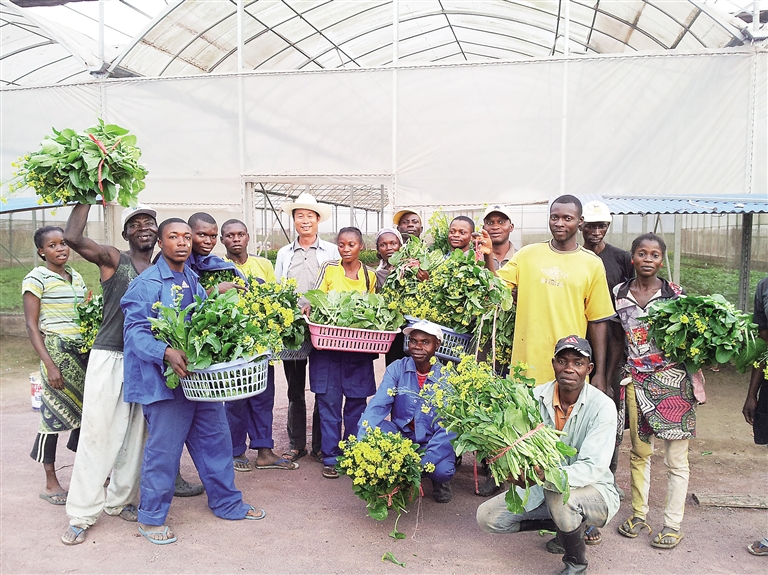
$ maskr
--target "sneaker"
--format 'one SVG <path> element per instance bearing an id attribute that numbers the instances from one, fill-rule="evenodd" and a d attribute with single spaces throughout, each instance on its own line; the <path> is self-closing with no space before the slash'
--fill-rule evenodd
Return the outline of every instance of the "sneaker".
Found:
<path id="1" fill-rule="evenodd" d="M 432 496 L 436 503 L 447 503 L 451 501 L 452 497 L 452 490 L 449 482 L 444 483 L 440 483 L 432 480 Z"/>

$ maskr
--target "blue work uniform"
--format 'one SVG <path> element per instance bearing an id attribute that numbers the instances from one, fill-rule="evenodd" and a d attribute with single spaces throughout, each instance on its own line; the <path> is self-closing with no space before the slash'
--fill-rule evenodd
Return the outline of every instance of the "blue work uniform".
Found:
<path id="1" fill-rule="evenodd" d="M 423 474 L 439 483 L 447 483 L 455 473 L 455 456 L 451 441 L 456 437 L 455 433 L 447 431 L 439 425 L 440 420 L 434 408 L 425 413 L 421 410 L 425 402 L 419 395 L 420 391 L 415 363 L 410 356 L 391 363 L 387 368 L 381 384 L 362 415 L 358 435 L 361 439 L 366 433 L 364 424 L 371 428 L 379 428 L 385 432 L 397 432 L 417 444 L 420 450 L 426 450 L 422 456 L 422 464 L 432 463 L 436 466 L 434 472 Z M 427 385 L 438 385 L 442 367 L 440 363 L 434 363 L 425 383 Z M 390 421 L 384 420 L 390 415 Z"/>
<path id="2" fill-rule="evenodd" d="M 193 402 L 186 399 L 180 386 L 173 390 L 166 386 L 164 355 L 167 344 L 154 338 L 148 318 L 158 316 L 153 304 L 159 301 L 166 307 L 174 302 L 173 285 L 179 285 L 165 259 L 162 258 L 132 281 L 121 301 L 121 307 L 125 316 L 124 331 L 124 400 L 141 404 L 148 429 L 148 436 L 142 464 L 138 521 L 150 525 L 161 525 L 165 523 L 173 496 L 182 450 L 185 442 L 207 492 L 209 506 L 216 516 L 227 519 L 243 519 L 251 508 L 242 501 L 242 493 L 234 486 L 234 471 L 230 455 L 232 446 L 223 403 Z M 182 289 L 205 299 L 206 295 L 198 280 L 198 276 L 186 265 L 182 274 Z"/>

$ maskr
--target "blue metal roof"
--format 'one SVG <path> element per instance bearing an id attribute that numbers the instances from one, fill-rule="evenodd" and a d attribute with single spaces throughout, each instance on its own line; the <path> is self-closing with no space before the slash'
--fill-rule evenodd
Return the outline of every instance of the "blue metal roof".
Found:
<path id="1" fill-rule="evenodd" d="M 716 199 L 700 198 L 623 197 L 604 197 L 600 199 L 609 207 L 612 214 L 722 214 L 768 213 L 768 198 L 759 199 L 754 197 L 743 198 L 720 198 Z M 590 201 L 580 196 L 581 201 Z"/>
<path id="2" fill-rule="evenodd" d="M 53 204 L 39 204 L 37 197 L 12 197 L 14 198 L 9 198 L 5 201 L 0 202 L 0 214 L 7 214 L 32 210 L 49 209 L 61 208 L 64 205 L 60 202 Z M 74 205 L 74 203 L 70 203 L 67 205 Z"/>

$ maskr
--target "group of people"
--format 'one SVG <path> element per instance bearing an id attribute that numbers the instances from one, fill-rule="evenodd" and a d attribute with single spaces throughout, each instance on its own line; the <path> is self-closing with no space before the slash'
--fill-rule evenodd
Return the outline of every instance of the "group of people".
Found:
<path id="1" fill-rule="evenodd" d="M 434 501 L 448 503 L 456 462 L 448 434 L 414 397 L 426 382 L 439 383 L 440 363 L 433 358 L 444 336 L 439 326 L 425 321 L 408 328 L 408 355 L 396 340 L 386 358 L 387 369 L 377 391 L 372 354 L 313 350 L 308 359 L 282 362 L 288 386 L 287 448 L 278 456 L 273 440 L 274 368 L 269 368 L 266 392 L 252 398 L 222 403 L 192 402 L 165 385 L 166 365 L 181 377 L 188 375 L 185 354 L 153 338 L 148 318 L 156 316 L 155 301 L 168 305 L 180 296 L 182 306 L 208 295 L 198 281 L 201 273 L 228 269 L 248 283 L 295 279 L 300 295 L 309 290 L 375 292 L 393 269 L 388 259 L 407 241 L 424 233 L 420 216 L 409 209 L 395 213 L 393 225 L 375 235 L 380 264 L 374 271 L 360 261 L 364 235 L 354 226 L 341 229 L 334 244 L 320 239 L 317 227 L 330 217 L 330 210 L 306 192 L 282 207 L 294 223 L 297 239 L 280 249 L 275 263 L 248 254 L 249 233 L 245 223 L 232 218 L 219 226 L 208 213 L 195 213 L 186 221 L 174 217 L 157 224 L 155 211 L 146 206 L 125 209 L 121 218 L 128 251 L 98 244 L 83 235 L 90 206 L 75 205 L 65 229 L 46 227 L 36 232 L 35 243 L 45 262 L 26 277 L 22 288 L 30 340 L 40 356 L 44 387 L 41 426 L 31 456 L 45 465 L 46 491 L 40 496 L 55 504 L 65 504 L 70 523 L 61 540 L 67 545 L 82 543 L 102 511 L 139 523 L 139 532 L 155 545 L 177 540 L 165 520 L 175 491 L 202 491 L 179 477 L 179 463 L 185 443 L 196 466 L 214 514 L 225 519 L 262 519 L 267 513 L 244 502 L 234 483 L 234 472 L 268 469 L 294 470 L 307 454 L 322 463 L 322 477 L 336 479 L 339 442 L 351 434 L 365 434 L 363 424 L 406 435 L 424 449 Z M 553 490 L 534 488 L 522 515 L 507 512 L 503 492 L 481 505 L 476 516 L 481 527 L 492 533 L 509 533 L 552 525 L 558 534 L 546 548 L 563 555 L 564 573 L 583 573 L 587 568 L 586 545 L 601 543 L 600 531 L 618 510 L 621 492 L 614 480 L 619 445 L 628 419 L 632 446 L 630 455 L 632 514 L 618 529 L 630 539 L 653 530 L 647 516 L 653 437 L 665 441 L 668 493 L 663 521 L 651 545 L 673 549 L 684 536 L 681 529 L 688 478 L 687 444 L 695 434 L 695 375 L 667 359 L 649 336 L 643 315 L 653 301 L 678 297 L 683 289 L 659 277 L 667 245 L 654 233 L 639 236 L 628 253 L 604 242 L 612 217 L 606 205 L 566 195 L 553 200 L 549 210 L 550 240 L 516 250 L 509 238 L 514 226 L 509 208 L 499 204 L 487 207 L 479 234 L 472 219 L 460 215 L 449 224 L 450 249 L 475 250 L 484 256 L 484 265 L 513 289 L 518 306 L 512 360 L 527 365 L 545 423 L 565 432 L 564 441 L 579 451 L 565 462 L 572 494 L 566 506 Z M 86 294 L 82 279 L 67 263 L 70 248 L 99 267 L 104 301 L 103 322 L 90 354 L 82 353 L 75 306 Z M 71 429 L 69 448 L 77 451 L 68 495 L 57 480 L 54 467 L 57 433 Z M 306 374 L 315 397 L 310 450 L 307 441 Z M 477 494 L 489 496 L 501 490 L 488 474 Z M 211 253 L 219 238 L 227 251 L 224 259 Z M 242 286 L 226 281 L 210 289 L 222 292 Z M 744 408 L 748 422 L 755 412 L 754 401 Z M 257 451 L 253 461 L 246 456 L 248 448 Z M 161 252 L 152 260 L 155 244 Z"/>

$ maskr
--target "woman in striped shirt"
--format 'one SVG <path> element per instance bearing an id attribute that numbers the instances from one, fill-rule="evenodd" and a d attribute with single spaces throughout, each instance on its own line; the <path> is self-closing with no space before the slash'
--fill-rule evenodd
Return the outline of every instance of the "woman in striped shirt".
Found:
<path id="1" fill-rule="evenodd" d="M 77 319 L 77 304 L 84 300 L 86 289 L 81 276 L 67 264 L 70 252 L 60 227 L 46 226 L 36 231 L 34 241 L 38 253 L 46 265 L 36 267 L 23 279 L 22 290 L 27 333 L 34 348 L 41 360 L 41 373 L 43 386 L 40 427 L 31 453 L 32 458 L 43 464 L 46 476 L 46 489 L 39 496 L 53 505 L 65 505 L 67 494 L 58 481 L 55 469 L 55 459 L 58 434 L 63 431 L 71 430 L 68 449 L 76 451 L 80 425 L 85 374 L 88 353 L 81 353 L 82 340 Z"/>

